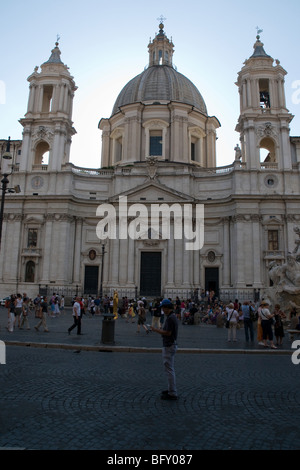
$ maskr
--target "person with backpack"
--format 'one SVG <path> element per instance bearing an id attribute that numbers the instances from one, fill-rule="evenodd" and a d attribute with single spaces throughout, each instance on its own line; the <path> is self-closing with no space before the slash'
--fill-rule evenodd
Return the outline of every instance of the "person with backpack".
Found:
<path id="1" fill-rule="evenodd" d="M 35 317 L 38 318 L 39 318 L 40 309 L 41 301 L 42 301 L 41 296 L 39 293 L 35 299 L 34 298 L 35 313 Z"/>
<path id="2" fill-rule="evenodd" d="M 233 341 L 237 341 L 236 334 L 237 326 L 239 318 L 239 314 L 237 310 L 234 307 L 234 305 L 231 301 L 228 306 L 226 308 L 226 328 L 228 328 L 228 337 L 227 342 Z"/>
<path id="3" fill-rule="evenodd" d="M 245 338 L 246 342 L 249 342 L 249 332 L 250 334 L 250 340 L 252 344 L 254 341 L 254 336 L 253 321 L 255 313 L 255 309 L 251 306 L 249 301 L 245 300 L 247 301 L 244 301 L 241 308 L 242 312 L 242 315 L 244 323 Z"/>

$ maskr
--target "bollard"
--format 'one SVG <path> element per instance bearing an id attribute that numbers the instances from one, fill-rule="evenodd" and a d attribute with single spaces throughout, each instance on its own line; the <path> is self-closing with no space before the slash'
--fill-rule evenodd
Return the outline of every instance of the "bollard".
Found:
<path id="1" fill-rule="evenodd" d="M 106 313 L 102 316 L 104 317 L 102 321 L 102 335 L 101 342 L 104 344 L 111 344 L 109 345 L 115 344 L 114 337 L 115 324 L 114 315 L 109 313 Z"/>

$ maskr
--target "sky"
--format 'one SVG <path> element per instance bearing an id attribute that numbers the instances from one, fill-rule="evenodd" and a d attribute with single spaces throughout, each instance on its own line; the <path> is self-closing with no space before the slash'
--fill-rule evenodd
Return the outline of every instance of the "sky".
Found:
<path id="1" fill-rule="evenodd" d="M 263 31 L 260 36 L 267 54 L 278 60 L 287 73 L 285 87 L 287 108 L 295 116 L 290 126 L 292 136 L 300 136 L 300 79 L 299 56 L 300 32 L 299 24 L 300 10 L 300 0 L 252 0 L 248 2 L 216 0 L 212 2 L 197 0 L 152 0 L 148 2 L 141 0 L 115 0 L 111 2 L 100 0 L 54 0 L 50 2 L 11 0 L 1 4 L 1 12 L 0 125 L 0 139 L 22 139 L 22 127 L 19 121 L 26 114 L 29 92 L 29 85 L 27 78 L 37 66 L 49 59 L 58 35 L 62 61 L 68 66 L 78 88 L 74 97 L 72 121 L 77 133 L 72 138 L 70 160 L 74 165 L 89 168 L 99 168 L 101 164 L 101 131 L 97 128 L 101 118 L 109 118 L 118 94 L 128 81 L 143 71 L 148 64 L 148 44 L 159 31 L 159 17 L 164 16 L 165 34 L 173 41 L 175 48 L 173 62 L 178 71 L 191 80 L 203 96 L 210 116 L 216 116 L 222 125 L 217 132 L 217 166 L 230 165 L 234 159 L 234 148 L 239 141 L 239 135 L 235 130 L 239 115 L 239 92 L 235 83 L 244 61 L 252 55 L 258 27 Z"/>

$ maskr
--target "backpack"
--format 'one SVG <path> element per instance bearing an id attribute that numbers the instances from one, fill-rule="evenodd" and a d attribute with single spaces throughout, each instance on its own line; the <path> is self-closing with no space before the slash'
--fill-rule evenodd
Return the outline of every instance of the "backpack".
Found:
<path id="1" fill-rule="evenodd" d="M 251 306 L 249 306 L 250 314 L 250 318 L 252 321 L 256 321 L 258 318 L 258 314 L 257 312 L 252 310 Z"/>

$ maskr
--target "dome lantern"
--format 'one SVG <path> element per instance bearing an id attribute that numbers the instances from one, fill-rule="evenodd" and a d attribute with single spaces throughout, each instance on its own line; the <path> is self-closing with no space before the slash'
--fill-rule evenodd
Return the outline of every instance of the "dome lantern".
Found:
<path id="1" fill-rule="evenodd" d="M 161 22 L 159 25 L 159 33 L 155 37 L 153 41 L 149 43 L 148 47 L 149 53 L 149 67 L 155 65 L 167 65 L 172 66 L 172 60 L 174 49 L 174 44 L 167 37 L 164 31 L 164 24 Z"/>

